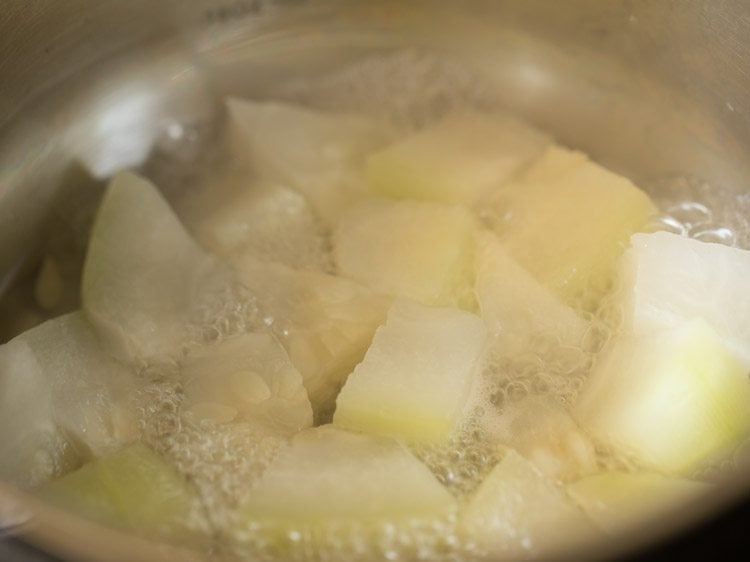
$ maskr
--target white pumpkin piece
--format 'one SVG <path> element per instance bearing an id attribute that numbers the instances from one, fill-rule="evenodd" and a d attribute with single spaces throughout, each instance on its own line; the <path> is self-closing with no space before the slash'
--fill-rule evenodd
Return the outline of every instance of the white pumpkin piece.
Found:
<path id="1" fill-rule="evenodd" d="M 591 161 L 581 153 L 554 146 L 547 149 L 539 159 L 517 177 L 496 190 L 491 203 L 484 212 L 511 257 L 567 304 L 592 309 L 611 283 L 617 259 L 625 250 L 630 236 L 643 227 L 656 211 L 649 197 L 624 177 L 615 174 Z"/>
<path id="2" fill-rule="evenodd" d="M 46 322 L 26 332 L 0 348 L 0 424 L 4 428 L 0 446 L 0 470 L 2 477 L 22 486 L 35 486 L 64 471 L 79 462 L 111 451 L 136 438 L 138 433 L 135 397 L 138 388 L 134 374 L 131 370 L 106 355 L 102 350 L 102 343 L 81 312 L 66 315 Z"/>
<path id="3" fill-rule="evenodd" d="M 533 349 L 538 352 L 541 346 L 555 348 L 561 346 L 581 348 L 589 323 L 571 308 L 563 303 L 510 256 L 494 233 L 484 231 L 479 234 L 477 253 L 476 293 L 482 317 L 489 332 L 498 344 L 501 354 L 516 355 Z"/>
<path id="4" fill-rule="evenodd" d="M 130 173 L 120 173 L 112 180 L 101 204 L 92 232 L 83 275 L 82 298 L 84 311 L 126 360 L 172 357 L 180 352 L 188 336 L 188 327 L 202 299 L 229 282 L 227 275 L 210 256 L 198 247 L 155 187 L 144 179 Z"/>
<path id="5" fill-rule="evenodd" d="M 662 330 L 674 327 L 698 317 L 703 318 L 750 368 L 750 300 L 747 296 L 747 281 L 750 277 L 750 251 L 718 244 L 699 241 L 664 232 L 637 234 L 631 238 L 631 247 L 623 258 L 621 268 L 625 327 L 636 335 L 649 335 Z"/>
<path id="6" fill-rule="evenodd" d="M 296 544 L 292 537 L 296 535 L 314 541 L 326 536 L 327 529 L 350 525 L 362 530 L 365 538 L 382 530 L 384 524 L 408 525 L 416 521 L 434 521 L 455 511 L 456 503 L 452 496 L 441 486 L 432 473 L 403 446 L 390 439 L 348 432 L 328 425 L 301 432 L 293 438 L 290 446 L 281 451 L 266 471 L 241 509 L 238 519 L 240 530 L 254 529 L 274 541 L 285 543 L 279 548 L 297 548 L 315 546 Z"/>
<path id="7" fill-rule="evenodd" d="M 657 522 L 659 517 L 668 516 L 670 512 L 675 512 L 679 509 L 688 509 L 691 503 L 697 501 L 712 490 L 713 486 L 706 483 L 683 479 L 666 477 L 657 473 L 612 471 L 592 475 L 567 485 L 568 494 L 586 513 L 597 526 L 607 533 L 614 536 Z"/>
<path id="8" fill-rule="evenodd" d="M 550 396 L 529 396 L 507 405 L 499 418 L 493 419 L 486 429 L 493 439 L 516 450 L 548 477 L 556 480 L 569 481 L 596 472 L 597 468 L 596 452 L 588 436 L 581 430 L 562 405 Z"/>
<path id="9" fill-rule="evenodd" d="M 292 364 L 285 350 L 272 334 L 249 333 L 230 338 L 210 346 L 198 349 L 187 357 L 182 366 L 183 385 L 186 408 L 199 418 L 222 422 L 238 419 L 257 422 L 290 435 L 312 425 L 312 409 L 300 374 Z"/>
<path id="10" fill-rule="evenodd" d="M 355 368 L 338 396 L 333 423 L 339 427 L 393 437 L 413 442 L 438 443 L 446 441 L 468 415 L 465 410 L 477 377 L 477 367 L 486 343 L 486 332 L 482 322 L 476 315 L 457 309 L 428 307 L 406 300 L 399 300 L 391 307 L 385 325 L 378 329 L 363 361 Z"/>
<path id="11" fill-rule="evenodd" d="M 382 293 L 411 299 L 432 306 L 459 306 L 469 309 L 475 308 L 473 292 L 476 219 L 464 208 L 429 202 L 370 199 L 355 206 L 345 213 L 334 235 L 334 254 L 339 273 Z"/>
<path id="12" fill-rule="evenodd" d="M 704 320 L 696 319 L 672 329 L 642 337 L 624 336 L 616 339 L 605 349 L 575 407 L 574 414 L 583 428 L 594 437 L 622 454 L 639 459 L 641 463 L 667 473 L 688 474 L 706 464 L 717 461 L 729 454 L 750 434 L 750 383 L 747 368 L 731 347 Z"/>
<path id="13" fill-rule="evenodd" d="M 464 536 L 475 543 L 485 552 L 514 559 L 545 555 L 555 559 L 568 557 L 565 552 L 579 547 L 584 543 L 598 538 L 600 534 L 576 504 L 571 501 L 560 484 L 544 475 L 540 470 L 513 450 L 508 450 L 502 460 L 490 473 L 459 514 L 459 524 Z"/>
<path id="14" fill-rule="evenodd" d="M 236 156 L 250 163 L 261 177 L 271 181 L 277 181 L 299 191 L 307 198 L 317 215 L 329 226 L 335 225 L 342 211 L 353 202 L 365 195 L 366 189 L 363 173 L 365 155 L 385 142 L 389 134 L 380 125 L 361 115 L 328 114 L 297 106 L 274 102 L 261 102 L 231 98 L 227 100 L 233 150 Z"/>
<path id="15" fill-rule="evenodd" d="M 285 348 L 293 364 L 301 374 L 317 420 L 330 418 L 336 396 L 346 378 L 365 353 L 376 329 L 384 320 L 390 300 L 346 279 L 310 271 L 298 271 L 279 264 L 262 263 L 254 259 L 246 258 L 236 264 L 240 279 L 256 298 L 263 324 L 273 332 Z"/>
<path id="16" fill-rule="evenodd" d="M 194 524 L 201 507 L 197 490 L 165 460 L 142 444 L 134 444 L 114 453 L 102 457 L 40 488 L 36 493 L 43 499 L 64 510 L 108 526 L 163 540 L 175 541 L 192 546 L 198 546 L 209 542 L 211 536 Z"/>
<path id="17" fill-rule="evenodd" d="M 435 125 L 405 138 L 371 155 L 367 161 L 367 178 L 372 191 L 385 196 L 403 199 L 417 199 L 472 206 L 494 188 L 502 184 L 541 153 L 550 142 L 547 136 L 510 116 L 502 114 L 481 114 L 460 112 L 448 115 Z"/>

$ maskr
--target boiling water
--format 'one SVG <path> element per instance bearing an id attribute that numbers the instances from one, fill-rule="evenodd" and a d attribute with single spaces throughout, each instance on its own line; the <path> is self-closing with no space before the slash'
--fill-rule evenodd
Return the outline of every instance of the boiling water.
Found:
<path id="1" fill-rule="evenodd" d="M 236 510 L 286 441 L 245 422 L 218 423 L 198 422 L 183 410 L 178 363 L 141 365 L 141 427 L 144 442 L 165 455 L 198 487 L 202 502 L 192 515 L 194 524 L 215 536 L 214 552 L 231 557 L 253 556 L 261 559 L 328 560 L 378 559 L 395 560 L 466 560 L 482 555 L 473 545 L 460 542 L 451 518 L 405 528 L 384 523 L 373 536 L 370 528 L 367 535 L 354 524 L 330 529 L 324 539 L 316 538 L 319 549 L 312 553 L 303 531 L 290 528 L 283 554 L 260 533 L 246 527 L 237 532 Z M 502 423 L 504 412 L 527 397 L 545 397 L 566 408 L 574 403 L 602 346 L 618 331 L 619 313 L 612 297 L 604 299 L 598 311 L 586 314 L 592 325 L 581 347 L 566 347 L 555 341 L 538 341 L 531 351 L 511 357 L 491 351 L 486 358 L 471 420 L 449 443 L 439 447 L 413 447 L 413 451 L 460 502 L 464 502 L 502 456 L 492 438 L 492 425 Z M 364 112 L 388 123 L 398 134 L 420 129 L 452 109 L 497 110 L 493 88 L 457 62 L 413 50 L 371 58 L 312 82 L 290 82 L 280 87 L 275 98 L 327 110 Z M 177 124 L 167 126 L 162 141 L 143 170 L 161 186 L 190 227 L 202 213 L 222 203 L 222 182 L 238 172 L 222 152 L 221 130 Z M 663 213 L 648 230 L 664 230 L 708 241 L 750 248 L 750 196 L 716 189 L 698 181 L 675 177 L 643 186 L 650 191 Z M 239 286 L 211 295 L 197 310 L 194 330 L 185 350 L 263 326 L 253 295 Z M 314 269 L 332 270 L 329 245 L 325 244 L 312 248 L 279 243 L 287 235 L 282 229 L 270 239 L 261 241 L 270 252 L 285 251 L 287 258 Z M 600 468 L 629 468 L 633 462 L 598 448 L 597 461 Z M 24 294 L 21 300 L 32 316 L 21 328 L 45 318 L 40 304 L 31 304 L 34 295 Z M 72 247 L 80 252 L 83 246 L 77 243 L 63 250 L 50 249 L 48 258 L 61 263 Z M 63 275 L 61 283 L 77 283 L 77 275 Z"/>

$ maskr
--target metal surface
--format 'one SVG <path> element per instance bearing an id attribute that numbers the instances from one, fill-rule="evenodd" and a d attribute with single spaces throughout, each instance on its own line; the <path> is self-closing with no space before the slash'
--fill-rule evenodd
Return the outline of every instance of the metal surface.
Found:
<path id="1" fill-rule="evenodd" d="M 155 142 L 174 124 L 210 124 L 217 116 L 218 99 L 227 92 L 260 95 L 272 90 L 275 82 L 317 73 L 363 55 L 402 46 L 434 48 L 460 57 L 495 84 L 502 103 L 553 132 L 561 141 L 586 150 L 602 162 L 646 185 L 659 178 L 680 174 L 699 177 L 715 185 L 750 193 L 750 8 L 745 1 L 568 0 L 564 1 L 365 2 L 238 0 L 187 1 L 4 0 L 0 16 L 0 279 L 10 280 L 31 262 L 49 216 L 81 166 L 96 178 L 147 160 Z M 610 546 L 621 549 L 719 508 L 750 488 L 750 482 L 732 482 L 690 513 L 684 513 L 652 530 Z"/>

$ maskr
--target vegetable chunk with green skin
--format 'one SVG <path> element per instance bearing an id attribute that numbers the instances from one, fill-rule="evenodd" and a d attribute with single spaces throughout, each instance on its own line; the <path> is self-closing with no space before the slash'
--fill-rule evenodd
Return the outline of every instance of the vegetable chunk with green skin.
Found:
<path id="1" fill-rule="evenodd" d="M 207 418 L 216 421 L 229 421 L 239 418 L 255 421 L 288 434 L 292 434 L 312 425 L 312 410 L 300 373 L 292 364 L 285 350 L 272 334 L 250 333 L 237 336 L 198 350 L 190 355 L 182 367 L 183 384 L 186 407 L 200 418 Z"/>
<path id="2" fill-rule="evenodd" d="M 427 305 L 442 306 L 460 306 L 470 309 L 475 306 L 473 295 L 476 221 L 466 209 L 436 203 L 372 199 L 361 203 L 349 210 L 343 217 L 334 235 L 334 254 L 339 273 L 383 293 L 412 299 Z"/>
<path id="3" fill-rule="evenodd" d="M 489 332 L 499 343 L 502 352 L 511 355 L 538 348 L 540 340 L 550 344 L 577 347 L 581 347 L 589 323 L 582 318 L 571 308 L 562 303 L 509 255 L 498 238 L 492 232 L 481 232 L 478 240 L 476 292 L 480 310 Z"/>
<path id="4" fill-rule="evenodd" d="M 335 225 L 342 211 L 367 193 L 362 171 L 365 155 L 387 141 L 387 132 L 377 124 L 363 116 L 317 112 L 303 107 L 274 102 L 259 102 L 235 99 L 228 99 L 227 104 L 235 154 L 240 158 L 246 159 L 263 178 L 273 181 L 279 181 L 301 192 L 308 200 L 319 217 L 329 226 Z"/>
<path id="5" fill-rule="evenodd" d="M 269 264 L 247 257 L 235 264 L 240 279 L 255 297 L 264 325 L 273 332 L 285 348 L 293 364 L 301 374 L 318 422 L 330 417 L 335 398 L 346 377 L 365 354 L 377 327 L 384 321 L 391 300 L 347 279 L 310 271 L 298 271 L 279 264 Z"/>
<path id="6" fill-rule="evenodd" d="M 81 313 L 72 313 L 46 322 L 26 332 L 0 348 L 0 425 L 4 428 L 0 444 L 0 473 L 2 477 L 22 486 L 35 486 L 62 472 L 72 464 L 109 452 L 136 438 L 138 431 L 134 400 L 137 387 L 134 372 L 107 356 L 97 335 Z"/>
<path id="7" fill-rule="evenodd" d="M 92 462 L 40 488 L 36 493 L 43 499 L 61 508 L 109 526 L 139 533 L 157 538 L 194 542 L 207 541 L 208 537 L 202 537 L 199 529 L 193 528 L 190 518 L 201 510 L 197 492 L 177 471 L 158 455 L 143 445 L 136 444 Z"/>
<path id="8" fill-rule="evenodd" d="M 567 496 L 563 488 L 553 480 L 546 477 L 533 465 L 513 450 L 508 450 L 501 462 L 494 468 L 476 491 L 459 515 L 459 523 L 464 534 L 485 551 L 515 557 L 525 557 L 542 554 L 552 555 L 583 540 L 590 540 L 600 535 L 583 513 Z"/>
<path id="9" fill-rule="evenodd" d="M 631 530 L 640 525 L 656 522 L 656 518 L 679 508 L 687 508 L 690 503 L 709 493 L 713 488 L 710 484 L 677 478 L 669 478 L 655 473 L 643 472 L 630 473 L 613 471 L 592 475 L 577 481 L 567 486 L 568 493 L 584 510 L 592 521 L 608 534 L 615 535 Z"/>
<path id="10" fill-rule="evenodd" d="M 616 260 L 626 248 L 629 237 L 643 226 L 656 210 L 648 196 L 629 181 L 588 160 L 583 154 L 555 146 L 547 149 L 537 161 L 517 178 L 498 189 L 486 214 L 510 255 L 567 304 L 592 308 L 611 282 Z"/>
<path id="11" fill-rule="evenodd" d="M 101 330 L 124 358 L 129 359 L 171 356 L 179 351 L 186 339 L 186 330 L 194 310 L 197 296 L 206 291 L 208 286 L 216 281 L 217 266 L 213 260 L 197 246 L 156 188 L 146 180 L 130 173 L 120 173 L 112 180 L 101 204 L 92 232 L 83 274 L 82 291 L 83 308 L 94 324 Z"/>
<path id="12" fill-rule="evenodd" d="M 449 513 L 455 508 L 456 502 L 429 470 L 399 443 L 390 439 L 349 432 L 328 425 L 301 432 L 293 438 L 290 446 L 279 453 L 255 487 L 247 502 L 240 510 L 239 522 L 277 534 L 280 541 L 287 537 L 290 530 L 305 531 L 302 536 L 325 532 L 326 526 L 348 524 L 376 527 L 380 523 L 402 524 L 415 520 L 434 520 Z"/>
<path id="13" fill-rule="evenodd" d="M 406 138 L 370 156 L 367 161 L 367 178 L 373 192 L 394 198 L 427 200 L 471 206 L 542 152 L 550 142 L 547 136 L 509 116 L 500 114 L 486 115 L 459 113 L 449 115 L 434 126 Z"/>
<path id="14" fill-rule="evenodd" d="M 650 234 L 637 234 L 631 238 L 631 247 L 620 262 L 624 288 L 623 301 L 625 327 L 637 335 L 648 335 L 698 317 L 709 323 L 750 369 L 750 300 L 747 296 L 747 283 L 750 278 L 750 251 L 717 244 L 702 242 L 663 232 Z"/>
<path id="15" fill-rule="evenodd" d="M 705 321 L 697 319 L 670 330 L 642 337 L 620 337 L 606 349 L 576 404 L 574 413 L 580 424 L 596 438 L 623 453 L 638 457 L 643 464 L 670 473 L 687 473 L 728 453 L 750 434 L 750 384 L 747 369 L 735 353 Z"/>
<path id="16" fill-rule="evenodd" d="M 478 371 L 477 364 L 485 346 L 486 334 L 483 324 L 477 316 L 457 309 L 428 307 L 406 300 L 399 300 L 391 308 L 385 325 L 378 329 L 364 359 L 349 377 L 337 400 L 334 422 L 335 426 L 419 442 L 444 442 L 460 423 Z"/>

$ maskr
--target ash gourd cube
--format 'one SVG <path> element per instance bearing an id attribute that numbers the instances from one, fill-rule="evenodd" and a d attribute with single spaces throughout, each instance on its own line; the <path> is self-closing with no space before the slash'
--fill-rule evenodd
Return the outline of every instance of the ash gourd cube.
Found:
<path id="1" fill-rule="evenodd" d="M 473 294 L 475 240 L 477 223 L 469 211 L 464 208 L 429 202 L 370 199 L 357 204 L 345 213 L 334 234 L 334 256 L 339 273 L 382 293 L 411 299 L 432 306 L 460 306 L 471 310 L 475 306 Z"/>
<path id="2" fill-rule="evenodd" d="M 471 313 L 451 308 L 433 308 L 403 299 L 397 301 L 390 310 L 385 325 L 378 329 L 364 359 L 352 372 L 337 399 L 334 426 L 398 438 L 411 442 L 439 443 L 445 441 L 460 425 L 466 414 L 467 405 L 477 377 L 479 360 L 485 348 L 486 332 L 481 319 Z"/>
<path id="3" fill-rule="evenodd" d="M 512 175 L 541 153 L 551 141 L 546 135 L 508 115 L 500 114 L 453 113 L 449 115 L 433 126 L 405 138 L 369 156 L 367 160 L 367 177 L 371 190 L 375 193 L 400 199 L 413 199 L 471 206 L 481 200 L 493 189 L 508 180 Z"/>
<path id="4" fill-rule="evenodd" d="M 544 554 L 558 560 L 568 548 L 580 547 L 580 543 L 597 539 L 601 535 L 575 503 L 568 497 L 563 487 L 555 480 L 547 477 L 535 466 L 514 450 L 507 449 L 503 458 L 493 469 L 474 493 L 459 514 L 459 527 L 463 535 L 477 544 L 482 551 L 515 559 L 532 557 Z"/>
<path id="5" fill-rule="evenodd" d="M 50 320 L 18 336 L 0 348 L 0 424 L 3 428 L 0 444 L 0 476 L 23 487 L 38 485 L 83 461 L 112 451 L 137 438 L 138 432 L 135 396 L 138 387 L 133 371 L 107 355 L 97 334 L 80 311 Z"/>
<path id="6" fill-rule="evenodd" d="M 513 179 L 496 190 L 485 214 L 510 256 L 566 303 L 587 309 L 593 309 L 611 281 L 616 260 L 626 248 L 629 237 L 643 227 L 656 210 L 648 196 L 625 178 L 611 172 L 589 160 L 584 154 L 555 146 L 546 149 L 539 159 Z"/>
<path id="7" fill-rule="evenodd" d="M 622 299 L 625 333 L 614 340 L 602 356 L 576 407 L 576 417 L 597 438 L 625 453 L 636 455 L 645 464 L 670 473 L 687 473 L 725 457 L 750 434 L 750 382 L 748 378 L 750 333 L 746 314 L 749 306 L 745 288 L 750 270 L 750 252 L 688 239 L 666 233 L 633 236 L 633 245 L 622 261 Z"/>

